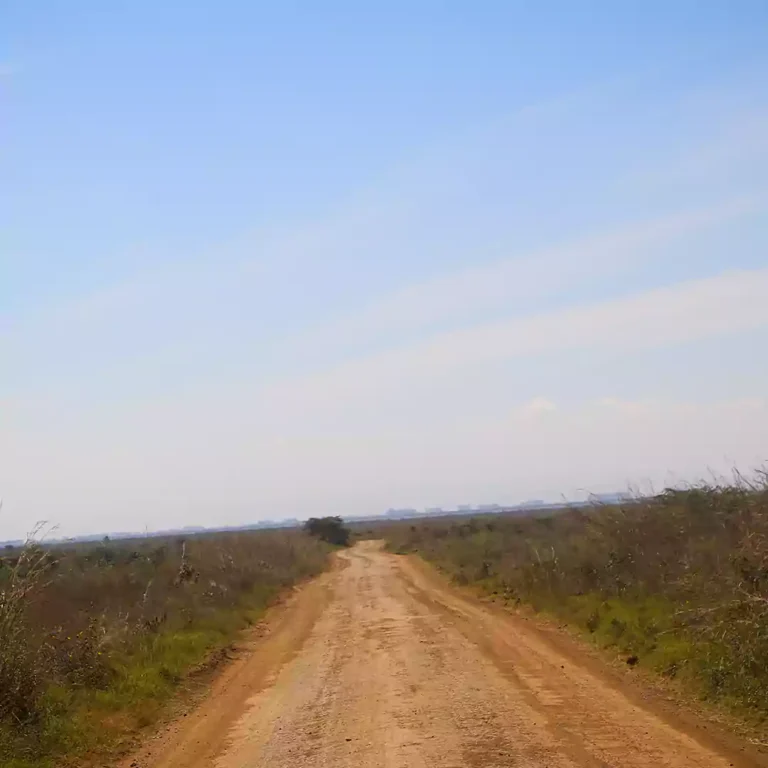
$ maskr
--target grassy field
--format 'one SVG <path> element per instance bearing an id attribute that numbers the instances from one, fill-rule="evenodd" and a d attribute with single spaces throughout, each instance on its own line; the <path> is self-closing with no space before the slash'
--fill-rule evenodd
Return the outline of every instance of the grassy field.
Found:
<path id="1" fill-rule="evenodd" d="M 0 549 L 0 765 L 4 768 L 38 768 L 76 764 L 84 757 L 114 755 L 137 730 L 154 722 L 169 699 L 189 673 L 211 661 L 247 625 L 254 622 L 283 589 L 324 569 L 331 546 L 296 529 L 204 535 L 163 539 L 154 538 L 94 544 Z"/>
<path id="2" fill-rule="evenodd" d="M 758 722 L 768 719 L 768 489 L 765 484 L 740 483 L 667 491 L 655 498 L 621 505 L 574 509 L 537 517 L 493 516 L 412 521 L 384 525 L 367 533 L 387 539 L 391 550 L 402 553 L 416 552 L 442 569 L 460 584 L 471 584 L 513 605 L 522 603 L 570 622 L 591 635 L 598 644 L 623 654 L 629 664 L 639 664 L 681 681 L 704 698 L 726 704 Z"/>

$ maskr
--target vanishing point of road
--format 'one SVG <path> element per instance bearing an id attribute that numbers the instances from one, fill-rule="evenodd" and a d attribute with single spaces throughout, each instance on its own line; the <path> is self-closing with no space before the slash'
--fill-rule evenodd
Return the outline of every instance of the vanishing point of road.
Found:
<path id="1" fill-rule="evenodd" d="M 126 765 L 148 768 L 485 768 L 512 766 L 523 768 L 658 768 L 754 766 L 738 749 L 719 746 L 703 731 L 681 724 L 613 679 L 565 637 L 553 638 L 537 624 L 461 594 L 429 568 L 412 559 L 384 553 L 377 542 L 363 542 L 337 556 L 336 568 L 301 588 L 269 618 L 261 635 L 223 671 L 202 703 L 141 749 Z"/>

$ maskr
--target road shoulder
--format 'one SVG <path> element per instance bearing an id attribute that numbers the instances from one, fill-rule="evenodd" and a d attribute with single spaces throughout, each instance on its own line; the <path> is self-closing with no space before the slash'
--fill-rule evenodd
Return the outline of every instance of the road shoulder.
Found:
<path id="1" fill-rule="evenodd" d="M 269 684 L 272 675 L 294 657 L 300 650 L 331 598 L 329 584 L 339 566 L 294 589 L 290 595 L 271 608 L 259 624 L 247 632 L 237 645 L 234 657 L 217 669 L 209 686 L 200 694 L 191 696 L 176 709 L 161 726 L 142 740 L 141 745 L 118 764 L 119 768 L 209 768 L 225 747 L 227 735 L 243 712 L 249 699 Z"/>

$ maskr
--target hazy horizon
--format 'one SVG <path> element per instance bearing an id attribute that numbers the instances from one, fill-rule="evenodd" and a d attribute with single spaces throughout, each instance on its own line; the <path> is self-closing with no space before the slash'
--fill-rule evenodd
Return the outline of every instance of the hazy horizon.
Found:
<path id="1" fill-rule="evenodd" d="M 3 11 L 0 29 L 0 483 L 0 539 L 21 538 L 38 519 L 58 523 L 61 535 L 245 523 L 313 514 L 365 515 L 395 508 L 549 499 L 679 482 L 761 466 L 768 457 L 768 276 L 768 8 L 763 2 L 647 3 L 632 9 L 604 3 L 486 3 L 481 7 L 394 3 L 384 5 L 209 3 L 107 7 L 85 0 L 51 8 L 26 3 Z"/>

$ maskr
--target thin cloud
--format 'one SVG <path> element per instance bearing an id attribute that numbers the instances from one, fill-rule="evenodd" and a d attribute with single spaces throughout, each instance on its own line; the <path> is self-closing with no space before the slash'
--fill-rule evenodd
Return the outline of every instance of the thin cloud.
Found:
<path id="1" fill-rule="evenodd" d="M 412 285 L 379 300 L 369 307 L 348 315 L 317 333 L 317 339 L 364 338 L 380 333 L 395 330 L 417 332 L 467 317 L 474 311 L 487 311 L 492 308 L 514 307 L 516 302 L 527 301 L 553 294 L 564 288 L 590 282 L 596 275 L 619 274 L 631 270 L 638 262 L 646 265 L 662 258 L 662 247 L 688 235 L 694 235 L 737 219 L 768 209 L 768 198 L 753 196 L 734 199 L 700 209 L 680 212 L 632 224 L 590 237 L 501 260 L 470 269 L 462 269 L 435 279 Z"/>
<path id="2" fill-rule="evenodd" d="M 530 413 L 534 414 L 552 412 L 558 409 L 556 405 L 552 400 L 540 396 L 533 399 L 522 408 L 522 413 Z"/>
<path id="3" fill-rule="evenodd" d="M 331 403 L 338 396 L 343 400 L 358 394 L 366 399 L 389 388 L 408 389 L 415 379 L 439 381 L 460 371 L 524 356 L 557 353 L 581 349 L 641 350 L 702 340 L 725 334 L 735 334 L 768 326 L 768 268 L 727 273 L 711 278 L 689 281 L 623 298 L 436 335 L 430 339 L 404 346 L 339 366 L 324 373 L 281 384 L 279 390 L 301 396 L 310 392 L 312 399 L 327 397 Z"/>

